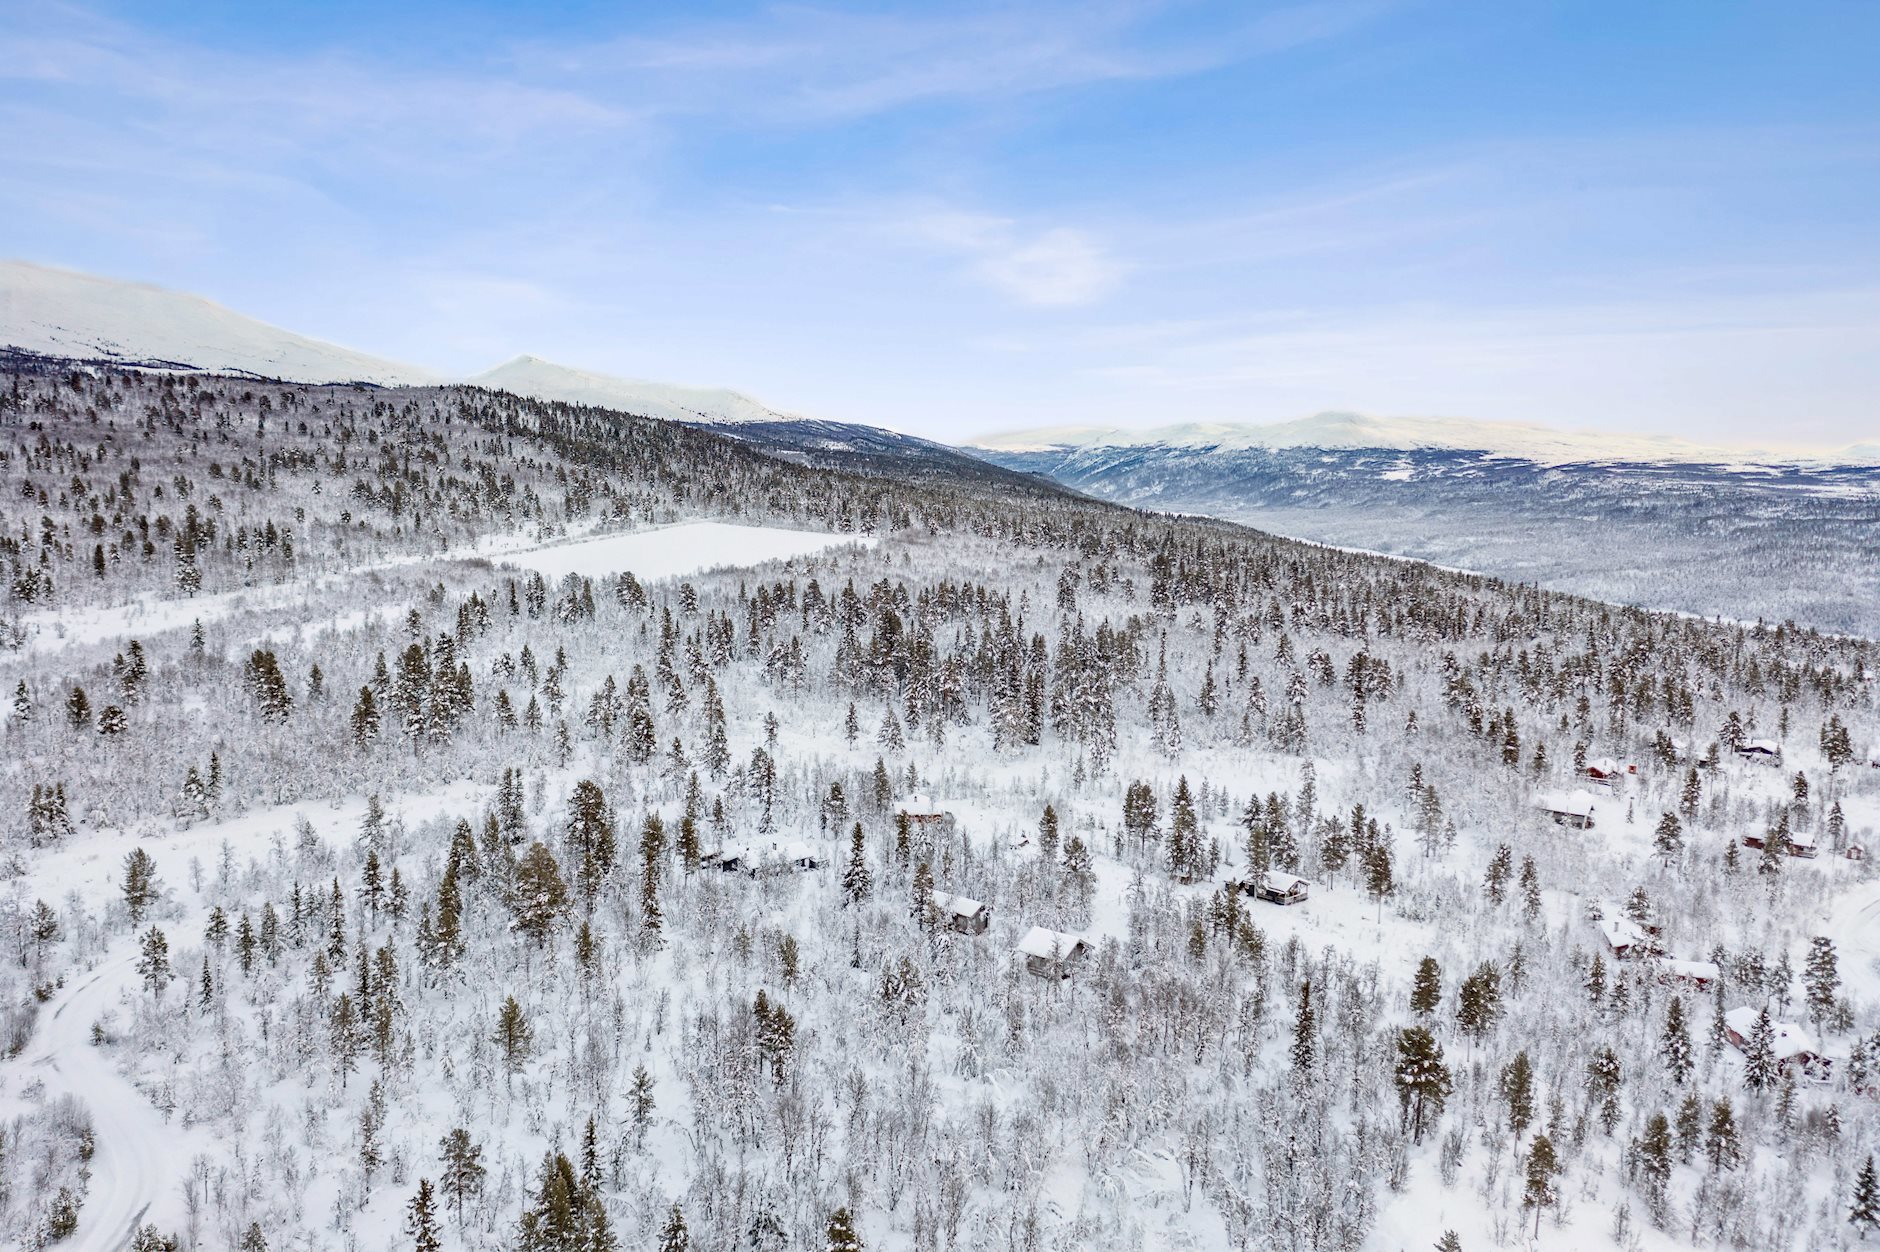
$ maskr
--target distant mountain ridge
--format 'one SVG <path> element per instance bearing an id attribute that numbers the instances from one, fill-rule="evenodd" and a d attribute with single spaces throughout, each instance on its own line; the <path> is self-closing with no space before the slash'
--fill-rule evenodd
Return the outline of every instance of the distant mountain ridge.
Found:
<path id="1" fill-rule="evenodd" d="M 1586 463 L 1624 463 L 1787 464 L 1805 462 L 1840 464 L 1880 464 L 1880 443 L 1857 444 L 1843 449 L 1758 448 L 1702 444 L 1674 437 L 1590 431 L 1564 431 L 1536 424 L 1439 417 L 1384 417 L 1346 412 L 1329 411 L 1294 420 L 1267 424 L 1229 423 L 1191 423 L 1134 429 L 1111 426 L 1060 426 L 987 435 L 970 441 L 967 446 L 1000 456 L 1039 453 L 1074 454 L 1133 449 L 1229 451 L 1308 449 L 1478 452 L 1550 465 Z"/>

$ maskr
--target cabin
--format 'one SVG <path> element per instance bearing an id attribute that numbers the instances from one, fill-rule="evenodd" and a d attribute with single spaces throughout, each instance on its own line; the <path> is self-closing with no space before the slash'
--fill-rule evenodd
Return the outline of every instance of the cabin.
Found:
<path id="1" fill-rule="evenodd" d="M 1783 752 L 1780 744 L 1773 740 L 1755 739 L 1740 743 L 1735 750 L 1735 755 L 1740 759 L 1760 764 L 1780 766 L 1783 760 Z"/>
<path id="2" fill-rule="evenodd" d="M 805 843 L 794 841 L 720 849 L 701 855 L 701 867 L 714 867 L 723 872 L 740 872 L 755 877 L 820 869 L 824 863 L 822 856 Z"/>
<path id="3" fill-rule="evenodd" d="M 1615 790 L 1623 779 L 1637 774 L 1637 765 L 1619 762 L 1609 757 L 1586 762 L 1584 777 L 1590 785 L 1603 788 L 1609 792 Z"/>
<path id="4" fill-rule="evenodd" d="M 941 925 L 956 933 L 972 936 L 983 935 L 989 927 L 992 910 L 988 905 L 961 895 L 935 891 L 932 895 L 932 905 Z"/>
<path id="5" fill-rule="evenodd" d="M 1608 954 L 1616 960 L 1622 961 L 1649 954 L 1651 950 L 1651 938 L 1642 927 L 1623 916 L 1609 916 L 1599 922 L 1599 927 Z"/>
<path id="6" fill-rule="evenodd" d="M 1802 1077 L 1818 1082 L 1826 1082 L 1831 1078 L 1832 1060 L 1820 1050 L 1806 1029 L 1798 1024 L 1771 1019 L 1774 1030 L 1773 1051 L 1777 1067 L 1784 1071 L 1795 1071 Z M 1725 1012 L 1724 1023 L 1729 1042 L 1741 1052 L 1746 1052 L 1761 1009 L 1755 1006 L 1742 1006 Z"/>
<path id="7" fill-rule="evenodd" d="M 1864 861 L 1865 857 L 1865 850 L 1862 844 L 1851 844 L 1847 847 L 1845 855 L 1848 860 L 1853 861 Z"/>
<path id="8" fill-rule="evenodd" d="M 1253 887 L 1251 893 L 1260 899 L 1283 906 L 1287 906 L 1304 903 L 1308 898 L 1310 885 L 1308 881 L 1289 873 L 1269 869 Z"/>
<path id="9" fill-rule="evenodd" d="M 1786 847 L 1787 854 L 1793 857 L 1814 858 L 1820 853 L 1817 838 L 1813 833 L 1790 830 Z M 1742 846 L 1756 850 L 1764 849 L 1768 840 L 1765 833 L 1749 833 L 1740 838 Z"/>
<path id="10" fill-rule="evenodd" d="M 1721 969 L 1713 962 L 1666 958 L 1658 962 L 1658 969 L 1661 980 L 1669 984 L 1681 985 L 1697 991 L 1707 991 L 1721 979 Z"/>
<path id="11" fill-rule="evenodd" d="M 1089 955 L 1090 947 L 1081 937 L 1034 925 L 1020 941 L 1016 950 L 1024 956 L 1027 972 L 1041 978 L 1068 979 Z"/>
<path id="12" fill-rule="evenodd" d="M 1544 793 L 1536 799 L 1535 804 L 1538 809 L 1548 815 L 1557 825 L 1580 830 L 1591 829 L 1595 824 L 1595 802 L 1591 794 L 1583 790 L 1577 790 L 1571 793 Z"/>
<path id="13" fill-rule="evenodd" d="M 950 829 L 954 823 L 954 816 L 944 805 L 927 795 L 914 795 L 899 809 L 899 813 L 906 816 L 917 832 L 933 834 Z"/>

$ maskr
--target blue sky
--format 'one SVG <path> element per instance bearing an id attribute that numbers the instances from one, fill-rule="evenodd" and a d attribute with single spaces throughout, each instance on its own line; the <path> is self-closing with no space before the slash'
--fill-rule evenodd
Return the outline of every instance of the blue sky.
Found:
<path id="1" fill-rule="evenodd" d="M 1830 443 L 1880 437 L 1880 75 L 1880 4 L 1392 2 L 781 5 L 55 3 L 0 1 L 0 250 L 34 260 L 185 288 L 294 329 L 443 371 L 472 373 L 522 351 L 605 372 L 739 387 L 779 407 L 955 438 L 1036 424 L 1286 419 L 1326 408 L 1532 421 L 1734 440 Z"/>

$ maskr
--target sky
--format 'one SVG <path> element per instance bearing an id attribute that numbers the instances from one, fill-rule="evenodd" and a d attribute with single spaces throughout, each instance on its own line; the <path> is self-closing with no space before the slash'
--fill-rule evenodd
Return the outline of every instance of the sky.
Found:
<path id="1" fill-rule="evenodd" d="M 1834 444 L 1880 439 L 1880 4 L 1696 0 L 1395 0 L 886 4 L 286 3 L 0 0 L 0 254 L 193 291 L 287 328 L 443 372 L 468 375 L 522 352 L 605 373 L 741 389 L 778 408 L 949 439 L 1044 425 L 1286 420 L 1323 410 L 1525 421 L 1726 441 Z"/>

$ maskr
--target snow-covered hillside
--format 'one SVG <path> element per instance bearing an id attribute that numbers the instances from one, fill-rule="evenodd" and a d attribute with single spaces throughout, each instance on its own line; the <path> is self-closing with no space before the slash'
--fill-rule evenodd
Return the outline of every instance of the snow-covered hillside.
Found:
<path id="1" fill-rule="evenodd" d="M 1188 450 L 1292 449 L 1296 448 L 1473 451 L 1549 465 L 1592 462 L 1788 463 L 1803 459 L 1856 465 L 1875 458 L 1876 447 L 1868 445 L 1839 450 L 1788 448 L 1773 445 L 1755 448 L 1700 444 L 1676 438 L 1600 431 L 1565 431 L 1535 424 L 1446 417 L 1383 417 L 1345 412 L 1324 412 L 1295 420 L 1268 424 L 1191 423 L 1136 429 L 1111 426 L 1062 426 L 989 435 L 973 440 L 969 446 L 1004 453 L 1111 448 L 1162 448 Z"/>
<path id="2" fill-rule="evenodd" d="M 787 420 L 791 417 L 740 393 L 722 388 L 691 387 L 615 377 L 560 365 L 523 354 L 491 370 L 464 380 L 473 385 L 503 390 L 536 399 L 585 405 L 676 421 L 736 424 Z"/>
<path id="3" fill-rule="evenodd" d="M 366 382 L 384 385 L 420 384 L 437 380 L 425 371 L 284 330 L 234 312 L 202 297 L 144 284 L 130 283 L 19 261 L 0 261 L 0 346 L 56 356 L 186 368 L 303 382 Z"/>
<path id="4" fill-rule="evenodd" d="M 1880 1179 L 1860 1171 L 1880 1142 L 1880 859 L 1880 746 L 1869 641 L 1677 618 L 1060 495 L 819 469 L 690 427 L 456 386 L 361 405 L 357 390 L 12 361 L 0 379 L 0 1075 L 0 1249 L 616 1249 L 1089 1249 L 1093 1252 L 1394 1252 L 1422 1248 L 1847 1250 L 1880 1216 Z"/>

